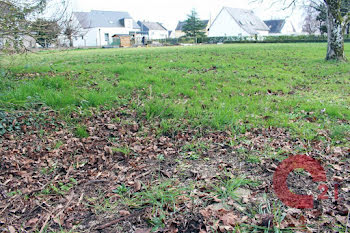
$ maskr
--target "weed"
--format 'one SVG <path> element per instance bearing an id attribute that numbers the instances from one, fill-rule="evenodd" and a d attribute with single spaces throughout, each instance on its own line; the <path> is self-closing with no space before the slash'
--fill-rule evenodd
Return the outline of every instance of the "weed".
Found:
<path id="1" fill-rule="evenodd" d="M 246 160 L 247 162 L 254 163 L 260 163 L 260 157 L 258 156 L 250 155 Z"/>
<path id="2" fill-rule="evenodd" d="M 119 147 L 121 148 L 112 147 L 111 149 L 113 153 L 121 153 L 125 156 L 129 156 L 131 155 L 131 151 L 129 147 Z"/>
<path id="3" fill-rule="evenodd" d="M 157 157 L 157 160 L 160 161 L 164 161 L 165 159 L 164 155 L 163 154 L 159 154 Z"/>
<path id="4" fill-rule="evenodd" d="M 8 197 L 12 197 L 17 195 L 21 195 L 23 193 L 19 190 L 15 191 L 13 191 L 8 193 L 7 195 Z"/>
<path id="5" fill-rule="evenodd" d="M 249 184 L 253 184 L 254 182 L 242 176 L 243 177 L 234 177 L 230 178 L 229 174 L 227 172 L 226 174 L 223 178 L 219 178 L 219 183 L 218 185 L 214 185 L 214 193 L 216 193 L 218 198 L 223 200 L 227 200 L 229 198 L 238 199 L 237 195 L 235 191 L 239 188 L 245 185 Z"/>
<path id="6" fill-rule="evenodd" d="M 196 153 L 192 152 L 191 152 L 186 156 L 184 157 L 191 160 L 198 160 L 200 157 L 200 155 Z"/>
<path id="7" fill-rule="evenodd" d="M 61 141 L 57 141 L 55 144 L 54 149 L 58 149 L 63 145 L 65 144 Z"/>
<path id="8" fill-rule="evenodd" d="M 161 227 L 164 227 L 164 221 L 167 216 L 167 212 L 171 212 L 175 213 L 177 210 L 177 206 L 180 202 L 180 198 L 184 196 L 187 189 L 180 187 L 173 181 L 169 180 L 170 181 L 165 181 L 158 184 L 154 184 L 143 191 L 135 194 L 132 198 L 132 201 L 136 207 L 137 206 L 141 208 L 147 206 L 152 206 L 152 217 L 149 222 L 153 226 L 155 230 Z"/>
<path id="9" fill-rule="evenodd" d="M 122 195 L 127 194 L 125 193 L 129 192 L 130 189 L 125 186 L 125 184 L 123 184 L 119 186 L 114 190 L 112 191 L 117 194 Z"/>
<path id="10" fill-rule="evenodd" d="M 270 218 L 272 219 L 267 222 L 267 226 L 266 227 L 253 225 L 248 225 L 242 224 L 241 229 L 239 229 L 243 232 L 262 232 L 266 233 L 273 232 L 295 232 L 296 228 L 295 229 L 291 228 L 283 229 L 279 228 L 279 227 L 284 220 L 287 214 L 283 209 L 283 205 L 280 201 L 274 202 L 271 203 L 268 198 L 266 194 L 264 194 L 262 200 L 263 200 L 259 205 L 257 211 L 253 210 L 255 209 L 250 209 L 250 211 L 253 216 L 257 214 L 265 216 L 273 216 Z"/>
<path id="11" fill-rule="evenodd" d="M 79 138 L 88 138 L 90 136 L 88 132 L 87 131 L 86 127 L 81 125 L 78 125 L 75 130 L 75 136 Z"/>
<path id="12" fill-rule="evenodd" d="M 46 195 L 64 195 L 72 189 L 78 182 L 73 178 L 72 179 L 71 177 L 70 182 L 66 183 L 60 182 L 60 181 L 55 184 L 51 184 L 46 188 L 42 191 L 41 190 L 41 194 Z"/>
<path id="13" fill-rule="evenodd" d="M 41 173 L 44 174 L 48 175 L 53 173 L 56 169 L 57 168 L 57 164 L 54 164 L 50 167 L 46 167 L 42 168 Z"/>

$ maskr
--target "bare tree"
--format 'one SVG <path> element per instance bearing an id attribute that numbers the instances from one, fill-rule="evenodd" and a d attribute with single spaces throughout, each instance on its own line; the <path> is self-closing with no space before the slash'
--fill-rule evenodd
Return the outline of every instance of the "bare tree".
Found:
<path id="1" fill-rule="evenodd" d="M 73 38 L 79 36 L 83 36 L 86 34 L 86 30 L 83 27 L 83 25 L 88 25 L 87 20 L 85 21 L 87 22 L 81 22 L 85 19 L 81 18 L 79 18 L 79 20 L 75 17 L 74 12 L 71 12 L 67 14 L 65 18 L 62 22 L 63 33 L 69 41 L 69 47 L 73 47 L 74 46 L 73 42 Z"/>
<path id="2" fill-rule="evenodd" d="M 318 16 L 318 12 L 312 7 L 307 7 L 306 12 L 306 16 L 304 20 L 304 24 L 303 25 L 302 30 L 310 35 L 320 32 L 320 23 L 317 18 Z"/>
<path id="3" fill-rule="evenodd" d="M 345 61 L 346 59 L 344 52 L 344 33 L 350 21 L 350 12 L 342 12 L 343 4 L 350 4 L 350 0 L 285 0 L 281 1 L 274 1 L 276 2 L 283 3 L 285 9 L 292 8 L 297 6 L 297 4 L 308 4 L 319 1 L 323 1 L 325 3 L 327 10 L 327 18 L 328 40 L 328 45 L 326 59 L 331 60 Z M 264 0 L 256 0 L 259 1 L 266 1 Z"/>

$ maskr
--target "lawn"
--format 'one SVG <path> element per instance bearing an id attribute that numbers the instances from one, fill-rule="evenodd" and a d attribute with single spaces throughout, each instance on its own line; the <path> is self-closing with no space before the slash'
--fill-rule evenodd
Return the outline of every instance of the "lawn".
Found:
<path id="1" fill-rule="evenodd" d="M 162 119 L 165 130 L 174 130 L 172 122 L 186 119 L 195 127 L 208 127 L 214 129 L 244 130 L 251 127 L 281 127 L 288 128 L 299 137 L 310 140 L 316 138 L 320 130 L 329 130 L 334 138 L 341 139 L 349 129 L 347 123 L 350 118 L 349 99 L 350 66 L 348 62 L 340 64 L 323 61 L 326 48 L 325 44 L 281 44 L 263 45 L 249 44 L 247 45 L 233 45 L 138 49 L 85 50 L 42 52 L 21 57 L 5 58 L 2 64 L 10 66 L 11 74 L 8 78 L 2 78 L 0 101 L 1 106 L 7 108 L 20 108 L 39 102 L 64 114 L 74 111 L 105 105 L 112 107 L 123 104 L 129 104 L 140 114 L 145 113 L 148 119 L 158 118 Z M 346 45 L 346 51 L 350 54 L 350 46 Z"/>
<path id="2" fill-rule="evenodd" d="M 29 169 L 28 163 L 36 168 L 21 174 L 40 177 L 40 183 L 30 187 L 35 190 L 25 194 L 29 184 L 6 187 L 12 198 L 45 200 L 45 206 L 57 206 L 62 199 L 75 200 L 69 194 L 80 193 L 75 208 L 89 208 L 94 217 L 91 221 L 100 223 L 104 219 L 112 219 L 110 211 L 134 218 L 142 214 L 147 221 L 128 220 L 130 224 L 142 229 L 150 227 L 155 231 L 176 225 L 180 232 L 190 231 L 191 220 L 196 228 L 201 224 L 222 230 L 207 218 L 214 216 L 228 226 L 233 219 L 231 212 L 218 212 L 211 204 L 219 199 L 226 205 L 232 202 L 235 190 L 241 187 L 254 191 L 263 189 L 271 179 L 273 167 L 290 154 L 307 153 L 323 161 L 332 171 L 330 177 L 334 175 L 342 176 L 348 165 L 350 129 L 350 63 L 325 62 L 326 44 L 319 43 L 301 44 L 244 44 L 154 48 L 69 50 L 65 51 L 43 51 L 22 55 L 0 56 L 0 114 L 3 125 L 0 129 L 0 142 L 5 143 L 0 151 L 9 156 L 14 154 L 19 161 L 16 165 L 10 165 L 15 159 L 8 157 L 4 160 L 2 170 L 20 168 Z M 293 214 L 281 214 L 287 208 L 278 206 L 271 189 L 268 194 L 270 199 L 252 198 L 253 203 L 265 203 L 264 207 L 247 202 L 241 213 L 252 221 L 235 221 L 236 229 L 251 231 L 268 231 L 270 225 L 264 224 L 264 217 L 273 215 L 271 223 L 275 229 L 287 229 L 293 224 L 282 223 Z M 83 224 L 82 231 L 97 227 L 85 222 L 63 224 L 65 218 L 55 221 L 52 216 L 60 217 L 63 212 L 39 217 L 34 203 L 33 210 L 19 219 L 37 230 L 68 229 L 76 225 Z M 122 219 L 114 224 L 121 232 L 130 226 Z M 85 189 L 95 179 L 98 187 Z M 345 44 L 346 54 L 350 55 L 350 44 Z M 335 153 L 339 153 L 337 159 L 326 160 Z M 37 160 L 41 155 L 46 162 L 41 165 Z M 11 172 L 4 172 L 6 178 L 13 179 Z M 333 169 L 331 164 L 338 164 L 342 169 Z M 112 186 L 109 192 L 103 182 Z M 23 118 L 28 119 L 24 131 Z M 20 184 L 24 178 L 15 177 Z M 27 156 L 31 162 L 22 162 Z M 341 229 L 346 227 L 337 221 Z M 141 162 L 151 169 L 142 167 Z M 312 222 L 313 228 L 319 223 Z M 11 224 L 18 225 L 14 219 Z"/>

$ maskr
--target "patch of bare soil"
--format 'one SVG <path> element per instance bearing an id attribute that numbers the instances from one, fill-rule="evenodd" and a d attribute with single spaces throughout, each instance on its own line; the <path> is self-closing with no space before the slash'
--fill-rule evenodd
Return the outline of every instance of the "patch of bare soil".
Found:
<path id="1" fill-rule="evenodd" d="M 263 231 L 267 229 L 297 229 L 301 232 L 332 232 L 336 228 L 345 229 L 348 224 L 350 199 L 349 188 L 350 181 L 349 170 L 349 148 L 332 147 L 330 141 L 306 142 L 293 138 L 285 129 L 254 129 L 242 135 L 233 135 L 229 132 L 202 132 L 189 128 L 174 135 L 164 136 L 158 134 L 159 125 L 143 120 L 127 109 L 120 109 L 96 112 L 93 117 L 84 119 L 82 123 L 90 136 L 86 138 L 77 138 L 71 129 L 64 123 L 59 121 L 55 113 L 47 112 L 38 118 L 27 113 L 16 115 L 7 114 L 4 118 L 9 119 L 6 124 L 14 126 L 0 136 L 0 230 L 6 232 L 47 232 L 65 230 L 73 232 L 187 232 L 231 232 L 235 229 L 250 231 Z M 315 208 L 311 210 L 292 209 L 279 202 L 274 192 L 272 184 L 273 175 L 280 162 L 289 155 L 302 153 L 319 160 L 327 172 L 328 182 L 321 183 L 328 187 L 326 200 L 316 200 L 321 192 L 308 174 L 302 171 L 296 171 L 290 174 L 287 181 L 290 190 L 297 194 L 311 194 L 315 196 Z M 246 182 L 239 187 L 234 198 L 229 191 L 232 180 L 243 175 Z M 168 181 L 161 191 L 151 188 Z M 173 202 L 167 202 L 172 196 L 176 196 Z"/>

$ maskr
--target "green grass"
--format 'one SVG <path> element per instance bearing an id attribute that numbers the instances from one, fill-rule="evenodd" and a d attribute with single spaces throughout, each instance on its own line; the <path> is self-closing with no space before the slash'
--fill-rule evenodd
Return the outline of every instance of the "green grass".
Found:
<path id="1" fill-rule="evenodd" d="M 122 147 L 118 148 L 115 147 L 111 148 L 112 152 L 115 153 L 121 153 L 125 156 L 129 156 L 131 153 L 131 151 L 129 147 Z"/>
<path id="2" fill-rule="evenodd" d="M 133 201 L 140 207 L 152 206 L 152 216 L 149 222 L 153 227 L 154 231 L 161 227 L 164 227 L 164 221 L 167 217 L 167 213 L 176 213 L 178 210 L 177 205 L 181 201 L 180 198 L 184 196 L 186 189 L 182 187 L 180 187 L 172 181 L 168 180 L 170 181 L 165 181 L 157 185 L 154 185 L 141 192 L 135 194 Z"/>
<path id="3" fill-rule="evenodd" d="M 79 138 L 85 138 L 89 137 L 89 132 L 88 134 L 87 130 L 85 126 L 78 125 L 75 130 L 75 136 L 77 136 Z"/>
<path id="4" fill-rule="evenodd" d="M 350 88 L 350 63 L 325 62 L 324 58 L 326 51 L 326 44 L 242 44 L 237 45 L 218 45 L 186 47 L 94 50 L 54 51 L 44 51 L 24 56 L 2 57 L 1 66 L 9 69 L 11 73 L 7 76 L 4 69 L 0 70 L 0 108 L 10 109 L 27 108 L 40 103 L 59 111 L 64 115 L 68 113 L 105 105 L 112 107 L 130 103 L 135 110 L 150 119 L 161 118 L 160 133 L 166 134 L 179 128 L 175 125 L 187 118 L 194 127 L 217 129 L 229 129 L 237 133 L 243 133 L 253 127 L 282 127 L 290 129 L 296 136 L 308 140 L 318 139 L 319 130 L 328 130 L 334 140 L 344 143 L 349 135 L 348 121 L 350 117 Z M 350 44 L 345 44 L 346 53 L 350 55 Z"/>
<path id="5" fill-rule="evenodd" d="M 243 177 L 234 177 L 230 178 L 229 176 L 225 176 L 224 178 L 220 178 L 220 180 L 219 185 L 214 186 L 214 193 L 216 193 L 218 198 L 224 200 L 228 199 L 229 198 L 235 199 L 239 198 L 236 193 L 236 190 L 241 187 L 245 185 L 251 185 L 255 184 L 253 181 L 246 179 Z M 229 175 L 228 173 L 225 175 Z"/>
<path id="6" fill-rule="evenodd" d="M 120 203 L 110 204 L 108 199 L 104 201 L 103 208 L 114 209 L 116 206 L 125 205 L 129 208 L 135 209 L 140 209 L 149 208 L 152 210 L 150 214 L 150 218 L 148 220 L 149 224 L 152 226 L 154 231 L 161 227 L 164 227 L 164 222 L 169 216 L 169 214 L 176 214 L 179 208 L 178 205 L 182 203 L 184 197 L 188 196 L 187 191 L 190 189 L 181 186 L 173 180 L 163 180 L 146 187 L 141 191 L 133 193 L 123 184 L 117 187 L 113 192 L 121 196 Z"/>

